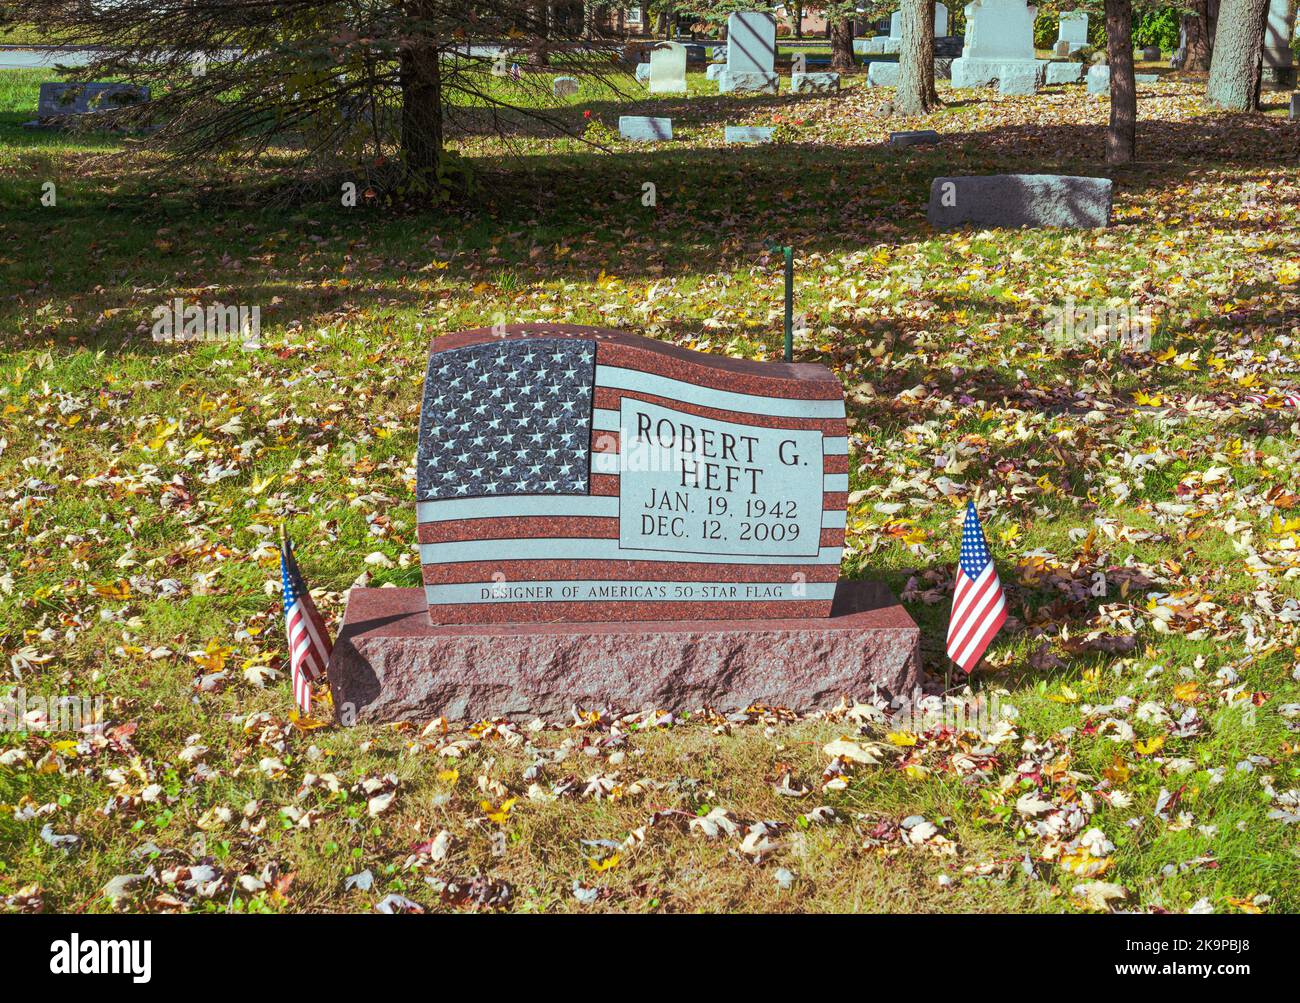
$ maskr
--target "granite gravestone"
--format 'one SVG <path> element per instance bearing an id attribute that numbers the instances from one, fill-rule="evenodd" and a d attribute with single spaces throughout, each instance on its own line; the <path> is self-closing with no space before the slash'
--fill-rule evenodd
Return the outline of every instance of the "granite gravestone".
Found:
<path id="1" fill-rule="evenodd" d="M 674 42 L 664 42 L 652 51 L 650 56 L 649 89 L 650 94 L 685 94 L 687 90 L 686 78 L 687 52 L 685 45 Z"/>
<path id="2" fill-rule="evenodd" d="M 736 91 L 762 91 L 774 93 L 778 90 L 778 76 L 775 71 L 776 33 L 776 20 L 771 14 L 759 12 L 737 12 L 728 17 L 727 59 L 726 69 L 717 76 L 720 93 Z"/>
<path id="3" fill-rule="evenodd" d="M 436 340 L 431 353 L 422 402 L 417 457 L 417 519 L 424 588 L 353 589 L 329 671 L 337 709 L 350 720 L 563 713 L 573 706 L 676 708 L 742 706 L 757 699 L 797 707 L 819 706 L 876 682 L 900 692 L 916 682 L 917 628 L 880 585 L 839 581 L 848 485 L 848 442 L 842 387 L 832 372 L 818 365 L 756 362 L 704 355 L 636 335 L 598 328 L 530 324 L 465 332 Z"/>
<path id="4" fill-rule="evenodd" d="M 78 83 L 47 82 L 40 84 L 38 99 L 37 121 L 42 123 L 70 116 L 117 110 L 147 102 L 150 96 L 148 88 L 129 84 L 100 82 Z"/>
<path id="5" fill-rule="evenodd" d="M 559 101 L 577 95 L 580 89 L 580 81 L 576 78 L 569 76 L 560 76 L 553 79 L 553 97 Z"/>
<path id="6" fill-rule="evenodd" d="M 935 229 L 951 229 L 969 225 L 1004 228 L 1034 227 L 1099 228 L 1110 225 L 1113 183 L 1109 178 L 1024 174 L 940 177 L 933 180 L 927 218 Z"/>

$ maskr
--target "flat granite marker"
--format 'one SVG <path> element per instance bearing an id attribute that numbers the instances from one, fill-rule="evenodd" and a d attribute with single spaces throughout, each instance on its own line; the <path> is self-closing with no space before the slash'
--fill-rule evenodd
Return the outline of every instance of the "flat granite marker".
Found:
<path id="1" fill-rule="evenodd" d="M 672 119 L 667 117 L 627 116 L 619 116 L 619 129 L 621 138 L 633 141 L 664 141 L 673 139 Z"/>
<path id="2" fill-rule="evenodd" d="M 736 126 L 725 126 L 724 131 L 724 143 L 729 144 L 754 144 L 771 143 L 774 127 Z"/>
<path id="3" fill-rule="evenodd" d="M 932 184 L 928 213 L 929 223 L 937 229 L 949 229 L 970 224 L 991 228 L 1045 227 L 1097 228 L 1109 226 L 1112 201 L 1112 181 L 1104 178 L 1045 175 L 990 175 L 934 178 Z"/>
<path id="4" fill-rule="evenodd" d="M 820 706 L 878 683 L 900 693 L 918 681 L 919 631 L 882 585 L 839 581 L 848 485 L 847 431 L 841 382 L 821 365 L 756 362 L 704 355 L 624 332 L 566 325 L 527 324 L 464 332 L 435 340 L 425 381 L 417 459 L 417 519 L 425 589 L 353 589 L 329 670 L 336 705 L 345 721 L 563 713 L 572 706 L 626 708 L 740 707 L 757 700 L 798 708 Z"/>
<path id="5" fill-rule="evenodd" d="M 890 134 L 889 141 L 891 146 L 904 147 L 908 146 L 936 144 L 940 142 L 940 135 L 935 130 L 916 130 L 908 131 L 894 132 Z"/>

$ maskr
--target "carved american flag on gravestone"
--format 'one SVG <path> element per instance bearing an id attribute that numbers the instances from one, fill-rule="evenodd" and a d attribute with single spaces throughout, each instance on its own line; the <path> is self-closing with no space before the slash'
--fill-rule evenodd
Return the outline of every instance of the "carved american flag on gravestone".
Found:
<path id="1" fill-rule="evenodd" d="M 829 615 L 843 546 L 847 489 L 847 436 L 842 389 L 833 373 L 819 365 L 757 362 L 705 355 L 627 333 L 588 327 L 519 324 L 501 330 L 481 329 L 438 338 L 431 351 L 422 401 L 417 460 L 417 517 L 424 585 L 434 623 L 807 617 Z"/>

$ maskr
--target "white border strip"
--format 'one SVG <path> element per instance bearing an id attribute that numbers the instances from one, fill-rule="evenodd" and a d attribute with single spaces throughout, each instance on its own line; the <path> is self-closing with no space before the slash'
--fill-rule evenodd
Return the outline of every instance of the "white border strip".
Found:
<path id="1" fill-rule="evenodd" d="M 425 586 L 427 603 L 434 606 L 491 603 L 506 605 L 514 603 L 543 602 L 709 602 L 821 601 L 833 599 L 837 583 L 803 583 L 800 596 L 790 595 L 795 583 L 668 582 L 611 580 L 607 581 L 539 581 L 464 583 Z M 600 594 L 603 589 L 630 590 L 623 593 Z"/>
<path id="2" fill-rule="evenodd" d="M 640 560 L 662 562 L 748 564 L 768 565 L 779 564 L 838 564 L 841 558 L 841 547 L 822 547 L 816 556 L 767 554 L 762 555 L 679 552 L 656 550 L 630 550 L 619 548 L 619 540 L 580 538 L 520 538 L 522 539 L 458 541 L 420 544 L 421 564 L 439 564 L 477 562 L 504 562 L 534 560 L 592 560 L 619 561 Z"/>

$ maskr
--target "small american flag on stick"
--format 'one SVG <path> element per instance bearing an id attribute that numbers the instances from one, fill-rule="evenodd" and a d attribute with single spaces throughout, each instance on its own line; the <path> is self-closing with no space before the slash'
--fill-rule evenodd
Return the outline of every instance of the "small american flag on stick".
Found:
<path id="1" fill-rule="evenodd" d="M 282 536 L 280 548 L 283 588 L 282 599 L 295 700 L 303 715 L 309 714 L 311 709 L 311 683 L 323 675 L 332 650 L 332 644 L 323 620 L 315 606 L 295 560 L 291 541 Z"/>
<path id="2" fill-rule="evenodd" d="M 968 502 L 961 540 L 960 553 L 947 640 L 947 655 L 969 674 L 976 667 L 993 637 L 1006 621 L 1005 596 L 973 502 Z"/>

